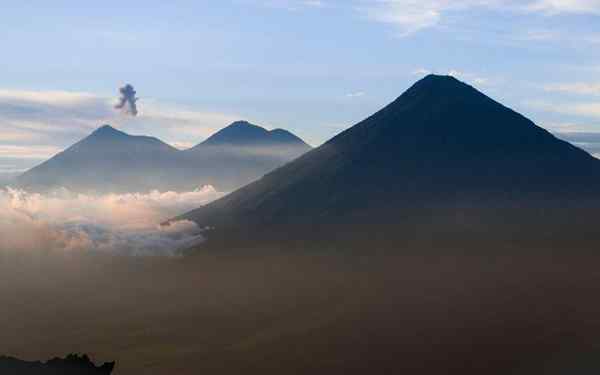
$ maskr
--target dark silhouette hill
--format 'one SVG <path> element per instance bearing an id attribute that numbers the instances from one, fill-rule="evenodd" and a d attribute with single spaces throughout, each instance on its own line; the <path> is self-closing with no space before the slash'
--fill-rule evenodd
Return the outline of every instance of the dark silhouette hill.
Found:
<path id="1" fill-rule="evenodd" d="M 3 375 L 110 375 L 114 369 L 115 363 L 113 362 L 105 363 L 101 366 L 97 366 L 91 361 L 87 355 L 78 356 L 74 354 L 70 354 L 65 359 L 55 358 L 44 363 L 39 361 L 33 362 L 23 361 L 15 358 L 0 356 L 0 373 Z"/>
<path id="2" fill-rule="evenodd" d="M 126 192 L 158 190 L 190 190 L 209 183 L 223 191 L 231 190 L 250 182 L 310 149 L 302 140 L 285 131 L 269 131 L 246 122 L 237 122 L 220 131 L 206 141 L 189 150 L 180 151 L 153 137 L 128 135 L 108 125 L 103 126 L 84 139 L 43 163 L 26 172 L 17 179 L 21 186 L 35 190 L 50 189 L 62 187 L 77 191 L 110 192 Z M 282 137 L 282 132 L 288 136 Z"/>
<path id="3" fill-rule="evenodd" d="M 519 241 L 557 244 L 557 240 L 580 239 L 596 232 L 589 220 L 600 191 L 600 161 L 578 148 L 555 137 L 526 118 L 453 77 L 431 75 L 418 82 L 388 106 L 303 156 L 223 198 L 182 216 L 197 222 L 201 227 L 210 227 L 207 245 L 248 246 L 255 244 L 316 244 L 345 247 L 369 244 L 395 247 L 403 244 L 440 242 L 447 246 L 456 239 L 459 247 L 465 241 L 506 241 L 508 247 Z M 568 237 L 565 229 L 576 229 Z"/>

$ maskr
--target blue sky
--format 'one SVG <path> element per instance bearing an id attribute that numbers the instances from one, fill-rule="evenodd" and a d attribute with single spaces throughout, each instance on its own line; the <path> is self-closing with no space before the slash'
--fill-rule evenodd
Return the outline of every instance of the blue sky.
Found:
<path id="1" fill-rule="evenodd" d="M 127 132 L 153 135 L 182 148 L 197 143 L 216 130 L 239 118 L 270 128 L 283 126 L 315 146 L 388 103 L 428 72 L 455 75 L 554 132 L 600 132 L 600 0 L 344 0 L 324 0 L 114 1 L 88 2 L 60 0 L 51 2 L 39 0 L 3 3 L 0 20 L 0 173 L 17 171 L 33 165 L 89 133 L 106 121 Z M 134 118 L 123 116 L 113 110 L 120 85 L 132 82 L 140 97 L 140 117 Z M 592 134 L 588 139 L 579 136 L 578 141 L 595 152 L 599 137 Z"/>

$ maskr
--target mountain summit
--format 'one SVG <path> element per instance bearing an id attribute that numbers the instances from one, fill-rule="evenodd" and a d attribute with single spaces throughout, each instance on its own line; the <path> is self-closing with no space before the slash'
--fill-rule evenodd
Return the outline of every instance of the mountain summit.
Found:
<path id="1" fill-rule="evenodd" d="M 90 137 L 101 138 L 107 138 L 124 137 L 128 136 L 126 133 L 122 132 L 107 124 L 100 127 L 93 132 L 90 136 Z"/>
<path id="2" fill-rule="evenodd" d="M 241 145 L 245 146 L 256 145 L 261 145 L 265 146 L 270 145 L 293 144 L 303 147 L 307 147 L 306 143 L 299 138 L 287 131 L 282 129 L 277 129 L 269 131 L 259 126 L 250 123 L 246 121 L 237 121 L 222 129 L 200 144 L 205 146 L 226 145 Z"/>
<path id="3" fill-rule="evenodd" d="M 129 135 L 108 125 L 104 125 L 93 132 L 85 138 L 41 164 L 27 171 L 18 178 L 18 184 L 29 189 L 40 190 L 63 187 L 76 191 L 111 192 L 127 191 L 135 187 L 140 188 L 132 191 L 142 191 L 159 185 L 163 182 L 164 172 L 161 168 L 169 168 L 169 161 L 175 156 L 178 151 L 169 145 L 153 137 Z"/>
<path id="4" fill-rule="evenodd" d="M 248 183 L 255 180 L 270 171 L 298 157 L 311 149 L 303 140 L 284 130 L 274 130 L 270 131 L 246 121 L 237 121 L 222 129 L 203 142 L 183 152 L 184 164 L 191 167 L 186 170 L 187 174 L 194 175 L 203 171 L 205 183 L 220 186 L 223 191 L 230 191 L 241 186 L 240 182 Z M 185 179 L 187 175 L 181 175 L 181 179 Z"/>
<path id="5" fill-rule="evenodd" d="M 86 153 L 92 153 L 99 157 L 110 157 L 110 153 L 121 156 L 127 155 L 139 157 L 138 153 L 169 152 L 175 152 L 175 148 L 154 137 L 130 135 L 115 128 L 109 125 L 103 125 L 94 131 L 87 137 L 82 140 L 60 154 L 61 155 L 70 150 L 85 150 Z"/>
<path id="6" fill-rule="evenodd" d="M 306 242 L 321 240 L 330 245 L 338 241 L 350 245 L 357 240 L 399 243 L 415 237 L 428 238 L 434 234 L 455 235 L 463 232 L 485 237 L 501 217 L 514 219 L 510 226 L 491 231 L 496 234 L 520 231 L 536 222 L 539 212 L 545 212 L 545 219 L 552 217 L 560 221 L 561 215 L 553 216 L 556 208 L 595 200 L 600 186 L 600 162 L 585 152 L 555 137 L 526 118 L 453 77 L 430 75 L 415 84 L 391 104 L 308 153 L 257 181 L 223 198 L 184 216 L 214 230 L 207 233 L 209 242 L 230 245 L 236 238 L 242 247 L 251 243 Z M 504 215 L 499 215 L 500 210 L 510 210 Z"/>
<path id="7" fill-rule="evenodd" d="M 264 174 L 307 151 L 310 147 L 297 137 L 295 142 L 277 142 L 277 134 L 254 125 L 240 123 L 229 126 L 199 145 L 189 150 L 181 151 L 153 137 L 130 135 L 107 125 L 98 128 L 85 138 L 43 163 L 22 174 L 17 180 L 20 186 L 37 191 L 63 187 L 74 191 L 93 192 L 140 192 L 152 190 L 191 190 L 208 183 L 223 191 L 230 191 L 258 178 Z"/>

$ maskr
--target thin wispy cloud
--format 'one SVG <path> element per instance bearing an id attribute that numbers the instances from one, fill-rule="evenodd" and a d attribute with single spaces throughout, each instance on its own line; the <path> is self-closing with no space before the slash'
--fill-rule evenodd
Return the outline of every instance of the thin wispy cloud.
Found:
<path id="1" fill-rule="evenodd" d="M 443 12 L 447 10 L 451 6 L 449 2 L 427 1 L 413 1 L 409 0 L 403 1 L 385 0 L 387 1 L 380 1 L 367 5 L 361 5 L 358 9 L 366 14 L 368 18 L 374 21 L 390 24 L 395 26 L 399 31 L 399 36 L 405 36 L 426 28 L 434 26 L 440 21 Z"/>
<path id="2" fill-rule="evenodd" d="M 542 124 L 540 124 L 542 127 L 554 133 L 567 133 L 571 134 L 578 133 L 588 133 L 593 126 L 588 125 L 590 124 L 571 122 L 545 122 Z"/>
<path id="3" fill-rule="evenodd" d="M 326 6 L 326 4 L 324 1 L 318 0 L 306 0 L 302 2 L 305 6 L 310 7 L 320 8 Z"/>
<path id="4" fill-rule="evenodd" d="M 20 168 L 17 165 L 13 164 L 0 164 L 0 175 L 3 174 L 7 174 L 24 172 L 24 169 Z"/>
<path id="5" fill-rule="evenodd" d="M 59 147 L 43 145 L 29 145 L 25 146 L 13 145 L 0 145 L 0 158 L 7 158 L 30 159 L 45 159 L 57 154 L 62 150 Z"/>
<path id="6" fill-rule="evenodd" d="M 362 91 L 356 91 L 358 92 L 353 92 L 346 94 L 346 97 L 351 98 L 357 98 L 362 97 L 366 95 L 366 93 Z"/>
<path id="7" fill-rule="evenodd" d="M 422 68 L 418 68 L 413 71 L 412 74 L 418 76 L 423 76 L 428 75 L 432 73 L 433 72 L 428 69 Z"/>
<path id="8" fill-rule="evenodd" d="M 328 3 L 322 0 L 259 0 L 258 4 L 265 7 L 273 8 L 277 8 L 284 9 L 290 11 L 296 11 L 309 8 L 320 8 L 324 7 L 328 5 Z"/>
<path id="9" fill-rule="evenodd" d="M 553 102 L 541 100 L 531 100 L 523 103 L 528 107 L 541 111 L 566 115 L 581 117 L 597 120 L 600 119 L 600 102 L 568 102 L 564 103 L 558 102 Z"/>
<path id="10" fill-rule="evenodd" d="M 87 105 L 93 105 L 97 100 L 97 96 L 89 93 L 83 92 L 55 91 L 37 91 L 0 89 L 0 101 L 4 103 L 11 103 L 17 105 L 19 104 L 32 103 L 51 105 L 58 107 L 69 108 L 76 106 L 80 107 Z"/>
<path id="11" fill-rule="evenodd" d="M 538 14 L 546 16 L 554 16 L 564 14 L 600 14 L 600 1 L 592 0 L 545 0 L 533 1 L 493 0 L 381 0 L 372 2 L 368 1 L 359 2 L 356 8 L 372 20 L 392 25 L 396 27 L 399 36 L 407 36 L 422 30 L 436 26 L 446 17 L 453 14 L 467 13 L 474 10 L 485 10 L 497 12 L 508 12 L 518 14 Z M 548 37 L 538 33 L 537 37 Z"/>
<path id="12" fill-rule="evenodd" d="M 542 29 L 530 29 L 520 33 L 515 33 L 514 39 L 522 41 L 531 42 L 542 42 L 562 40 L 564 39 L 564 35 L 556 30 Z"/>
<path id="13" fill-rule="evenodd" d="M 11 142 L 20 142 L 31 141 L 35 138 L 31 133 L 27 133 L 20 131 L 7 129 L 0 132 L 0 143 Z"/>
<path id="14" fill-rule="evenodd" d="M 585 103 L 567 104 L 562 105 L 558 105 L 555 110 L 562 113 L 571 114 L 599 119 L 600 119 L 600 102 L 589 102 Z"/>
<path id="15" fill-rule="evenodd" d="M 556 92 L 573 94 L 582 95 L 600 95 L 600 83 L 587 83 L 576 82 L 572 83 L 549 84 L 544 87 L 545 90 L 551 92 Z"/>
<path id="16" fill-rule="evenodd" d="M 472 83 L 478 86 L 484 86 L 490 83 L 490 79 L 476 74 L 465 72 L 453 69 L 448 72 L 448 75 L 452 76 L 458 79 L 464 80 L 468 82 Z"/>

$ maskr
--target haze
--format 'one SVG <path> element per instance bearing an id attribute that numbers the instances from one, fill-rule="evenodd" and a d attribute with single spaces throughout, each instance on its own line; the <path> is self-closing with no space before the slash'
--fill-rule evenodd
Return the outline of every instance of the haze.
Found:
<path id="1" fill-rule="evenodd" d="M 519 375 L 600 374 L 600 233 L 596 219 L 600 210 L 600 0 L 295 0 L 115 1 L 35 0 L 3 4 L 0 14 L 0 318 L 0 375 L 72 375 L 49 360 L 59 356 L 78 375 L 378 374 Z M 68 362 L 70 353 L 87 354 L 93 363 L 117 362 L 101 371 Z"/>

